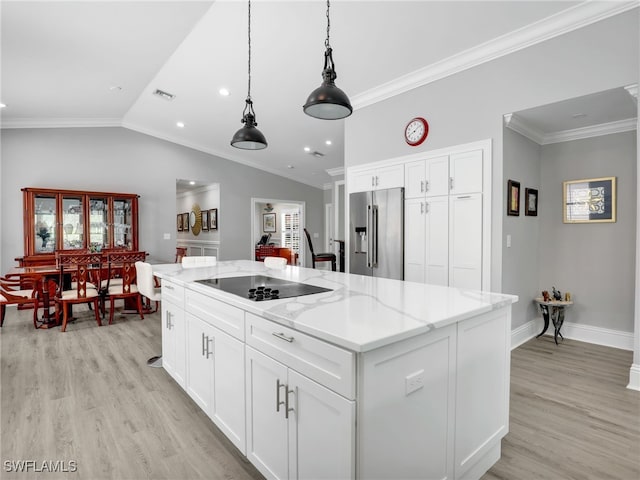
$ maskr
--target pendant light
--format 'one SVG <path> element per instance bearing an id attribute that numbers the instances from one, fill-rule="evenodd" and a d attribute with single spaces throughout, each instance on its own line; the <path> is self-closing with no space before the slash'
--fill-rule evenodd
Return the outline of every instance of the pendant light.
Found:
<path id="1" fill-rule="evenodd" d="M 247 150 L 259 150 L 267 147 L 267 142 L 265 136 L 256 128 L 257 124 L 250 91 L 251 91 L 251 1 L 248 1 L 248 92 L 243 113 L 243 117 L 241 122 L 245 125 L 235 133 L 230 143 L 234 147 Z"/>
<path id="2" fill-rule="evenodd" d="M 337 77 L 332 56 L 332 49 L 330 45 L 330 18 L 329 14 L 330 2 L 327 0 L 327 37 L 325 41 L 325 56 L 324 67 L 322 75 L 323 81 L 320 87 L 314 90 L 309 96 L 303 108 L 306 114 L 316 118 L 323 119 L 332 120 L 344 118 L 348 116 L 352 113 L 352 107 L 347 96 L 341 89 L 336 86 L 334 82 Z"/>

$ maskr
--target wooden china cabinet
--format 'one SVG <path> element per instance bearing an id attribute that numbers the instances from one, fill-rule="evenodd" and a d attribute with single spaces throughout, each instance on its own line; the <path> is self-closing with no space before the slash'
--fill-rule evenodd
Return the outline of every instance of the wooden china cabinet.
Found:
<path id="1" fill-rule="evenodd" d="M 23 188 L 24 256 L 16 259 L 20 266 L 48 265 L 55 264 L 55 250 L 89 249 L 98 252 L 106 248 L 125 248 L 129 250 L 138 250 L 138 195 L 134 194 L 32 188 Z"/>

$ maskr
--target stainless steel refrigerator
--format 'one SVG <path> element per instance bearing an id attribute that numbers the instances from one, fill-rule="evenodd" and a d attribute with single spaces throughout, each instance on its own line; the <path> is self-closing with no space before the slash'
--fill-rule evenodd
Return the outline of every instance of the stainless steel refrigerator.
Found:
<path id="1" fill-rule="evenodd" d="M 404 280 L 404 188 L 394 188 L 392 189 L 354 193 L 350 194 L 350 246 L 349 256 L 350 273 Z"/>

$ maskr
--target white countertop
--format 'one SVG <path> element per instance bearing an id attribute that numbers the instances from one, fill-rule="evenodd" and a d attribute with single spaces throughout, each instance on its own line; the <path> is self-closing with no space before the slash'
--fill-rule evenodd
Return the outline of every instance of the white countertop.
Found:
<path id="1" fill-rule="evenodd" d="M 262 262 L 239 260 L 218 262 L 216 266 L 184 269 L 180 264 L 166 264 L 152 265 L 154 274 L 159 277 L 289 327 L 306 333 L 356 352 L 364 352 L 514 303 L 518 300 L 518 296 L 460 289 L 299 267 L 288 266 L 284 269 L 267 269 Z M 257 302 L 194 282 L 201 279 L 231 277 L 258 274 L 329 288 L 334 291 L 298 297 Z"/>

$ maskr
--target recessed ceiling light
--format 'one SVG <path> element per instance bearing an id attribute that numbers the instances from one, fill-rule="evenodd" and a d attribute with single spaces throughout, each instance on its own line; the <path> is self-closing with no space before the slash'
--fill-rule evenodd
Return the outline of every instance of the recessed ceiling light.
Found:
<path id="1" fill-rule="evenodd" d="M 182 128 L 186 127 L 185 126 L 185 124 L 184 123 L 179 121 L 179 122 L 176 123 L 177 127 Z"/>
<path id="2" fill-rule="evenodd" d="M 306 152 L 310 152 L 311 150 L 311 148 L 309 147 L 304 147 L 304 151 Z"/>
<path id="3" fill-rule="evenodd" d="M 326 140 L 325 143 L 327 145 L 332 145 L 332 141 L 330 140 Z"/>
<path id="4" fill-rule="evenodd" d="M 195 185 L 196 182 L 194 181 L 189 181 L 190 186 L 191 185 Z"/>
<path id="5" fill-rule="evenodd" d="M 577 113 L 572 115 L 572 119 L 573 117 L 574 119 L 587 117 L 587 114 L 583 113 Z"/>
<path id="6" fill-rule="evenodd" d="M 222 96 L 229 96 L 230 94 L 229 90 L 225 88 L 222 88 L 219 90 L 219 94 Z"/>
<path id="7" fill-rule="evenodd" d="M 109 89 L 112 91 L 122 91 L 122 87 L 120 86 L 111 86 Z"/>
<path id="8" fill-rule="evenodd" d="M 6 104 L 2 103 L 0 103 L 0 108 L 5 108 L 6 106 Z"/>
<path id="9" fill-rule="evenodd" d="M 294 169 L 294 166 L 292 165 L 287 165 L 287 168 L 290 169 Z"/>

